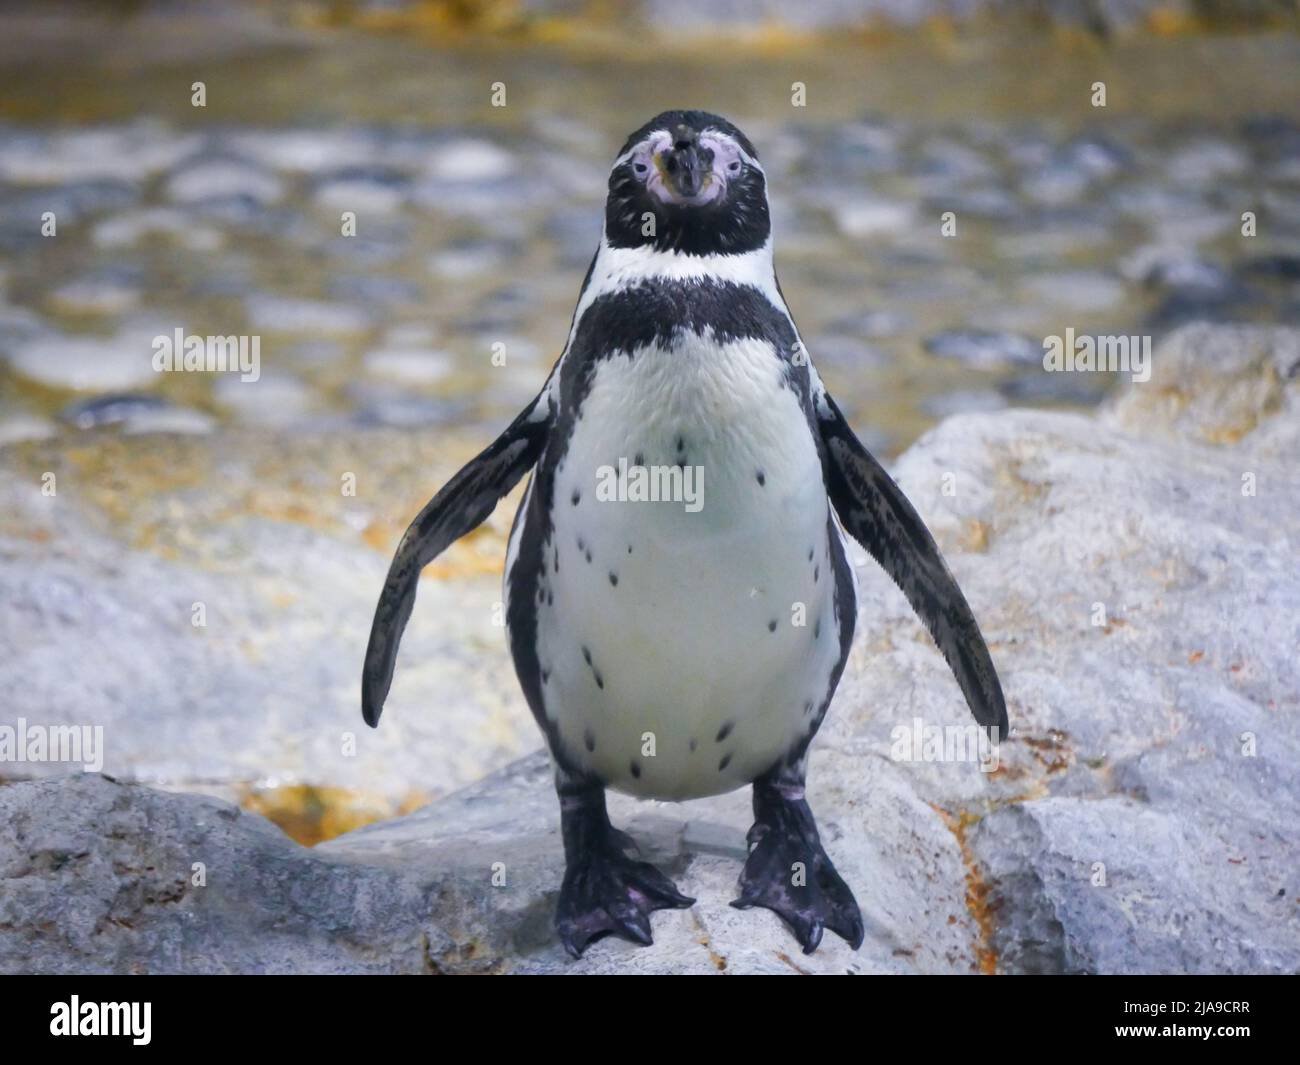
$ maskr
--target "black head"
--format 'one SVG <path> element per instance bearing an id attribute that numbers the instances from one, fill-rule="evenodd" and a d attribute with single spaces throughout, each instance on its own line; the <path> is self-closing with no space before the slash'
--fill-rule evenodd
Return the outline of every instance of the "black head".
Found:
<path id="1" fill-rule="evenodd" d="M 703 111 L 670 111 L 660 114 L 628 137 L 612 170 L 606 209 L 606 238 L 611 247 L 651 247 L 694 255 L 743 253 L 759 248 L 769 239 L 770 227 L 765 177 L 752 144 L 740 130 L 721 117 Z"/>

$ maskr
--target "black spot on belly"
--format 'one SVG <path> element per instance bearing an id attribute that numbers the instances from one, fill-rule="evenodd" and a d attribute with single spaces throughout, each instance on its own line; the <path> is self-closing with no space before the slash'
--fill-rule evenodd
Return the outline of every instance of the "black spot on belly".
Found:
<path id="1" fill-rule="evenodd" d="M 805 715 L 810 715 L 813 713 L 814 707 L 813 703 L 810 701 L 806 701 L 804 711 Z"/>
<path id="2" fill-rule="evenodd" d="M 588 548 L 585 553 L 585 558 L 589 565 L 592 561 L 592 552 Z"/>
<path id="3" fill-rule="evenodd" d="M 769 621 L 768 626 L 769 632 L 775 632 L 778 624 L 776 619 L 772 619 L 774 620 Z"/>
<path id="4" fill-rule="evenodd" d="M 689 749 L 691 752 L 695 752 L 697 748 L 698 744 L 696 739 L 693 738 L 689 740 Z"/>
<path id="5" fill-rule="evenodd" d="M 579 504 L 581 496 L 580 490 L 574 489 L 571 500 L 572 505 L 576 506 Z"/>
<path id="6" fill-rule="evenodd" d="M 684 452 L 685 446 L 684 437 L 678 436 L 676 443 L 676 449 L 679 453 Z"/>
<path id="7" fill-rule="evenodd" d="M 633 550 L 633 548 L 631 544 L 629 544 L 627 548 L 627 552 L 628 554 L 632 554 Z"/>
<path id="8" fill-rule="evenodd" d="M 634 465 L 639 467 L 644 465 L 644 458 L 642 453 L 637 452 L 634 458 Z"/>
<path id="9" fill-rule="evenodd" d="M 734 727 L 735 723 L 730 720 L 721 726 L 715 738 L 715 742 L 722 743 L 732 731 Z"/>
<path id="10" fill-rule="evenodd" d="M 634 760 L 629 763 L 629 770 L 632 776 L 638 780 L 641 776 L 641 766 Z"/>
<path id="11" fill-rule="evenodd" d="M 604 686 L 603 678 L 600 672 L 593 667 L 593 676 L 599 690 L 603 690 Z"/>
<path id="12" fill-rule="evenodd" d="M 554 573 L 558 574 L 560 569 L 558 550 L 558 546 L 554 547 L 553 564 Z"/>
<path id="13" fill-rule="evenodd" d="M 617 574 L 611 571 L 609 574 L 609 579 L 612 586 L 618 586 L 618 578 Z"/>
<path id="14" fill-rule="evenodd" d="M 760 470 L 756 474 L 757 483 L 761 486 L 765 486 L 765 476 L 764 472 Z"/>
<path id="15" fill-rule="evenodd" d="M 542 683 L 545 684 L 549 681 L 550 671 L 545 669 L 544 668 L 541 672 Z"/>
<path id="16" fill-rule="evenodd" d="M 814 574 L 814 583 L 818 583 L 819 577 L 820 567 L 815 565 Z"/>
<path id="17" fill-rule="evenodd" d="M 810 547 L 808 554 L 808 561 L 812 561 L 814 557 L 814 548 Z"/>
<path id="18" fill-rule="evenodd" d="M 819 639 L 820 633 L 820 619 L 818 619 L 814 627 L 814 638 L 815 640 Z"/>
<path id="19" fill-rule="evenodd" d="M 584 743 L 588 752 L 594 752 L 596 748 L 596 742 L 594 733 L 591 728 L 586 728 L 584 736 Z"/>
<path id="20" fill-rule="evenodd" d="M 588 648 L 584 645 L 581 650 L 585 661 L 590 666 L 592 663 L 592 657 Z"/>
<path id="21" fill-rule="evenodd" d="M 577 547 L 580 553 L 585 552 L 585 545 L 582 537 L 577 535 L 576 540 Z"/>
<path id="22" fill-rule="evenodd" d="M 733 757 L 732 753 L 727 753 L 720 761 L 718 767 L 718 771 L 721 772 L 725 770 L 730 763 Z"/>

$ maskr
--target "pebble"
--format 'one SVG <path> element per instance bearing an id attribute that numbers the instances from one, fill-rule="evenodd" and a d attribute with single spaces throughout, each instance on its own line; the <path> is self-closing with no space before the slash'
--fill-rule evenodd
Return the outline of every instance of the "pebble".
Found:
<path id="1" fill-rule="evenodd" d="M 1228 284 L 1228 276 L 1225 271 L 1199 257 L 1186 247 L 1153 245 L 1141 245 L 1119 261 L 1119 272 L 1127 279 L 1137 283 L 1168 288 L 1199 289 L 1210 291 L 1220 290 Z"/>
<path id="2" fill-rule="evenodd" d="M 920 407 L 922 411 L 934 418 L 941 419 L 959 414 L 988 412 L 1003 409 L 1008 405 L 1004 394 L 992 389 L 970 389 L 936 394 L 928 397 L 921 402 Z"/>
<path id="3" fill-rule="evenodd" d="M 245 381 L 235 374 L 222 374 L 217 377 L 214 386 L 214 399 L 243 422 L 278 427 L 288 425 L 308 413 L 313 405 L 312 390 L 298 378 L 288 374 L 264 372 L 256 381 Z"/>
<path id="4" fill-rule="evenodd" d="M 460 139 L 441 146 L 434 150 L 427 166 L 427 175 L 439 181 L 462 183 L 492 181 L 513 175 L 516 170 L 516 162 L 514 154 L 491 142 L 480 139 Z"/>
<path id="5" fill-rule="evenodd" d="M 69 182 L 108 179 L 135 183 L 168 169 L 200 148 L 203 141 L 202 135 L 177 133 L 158 124 L 142 123 L 133 126 L 71 129 L 45 133 L 7 131 L 0 141 L 0 179 L 26 184 L 59 184 Z"/>
<path id="6" fill-rule="evenodd" d="M 157 385 L 157 375 L 152 366 L 152 337 L 159 333 L 132 329 L 110 337 L 47 334 L 17 345 L 9 357 L 11 370 L 33 381 L 51 387 L 93 392 L 123 391 Z"/>
<path id="7" fill-rule="evenodd" d="M 1040 274 L 1027 278 L 1022 284 L 1025 297 L 1059 307 L 1090 312 L 1109 310 L 1121 304 L 1125 297 L 1125 289 L 1121 281 L 1103 274 L 1087 271 L 1060 271 Z"/>
<path id="8" fill-rule="evenodd" d="M 54 289 L 50 295 L 51 302 L 58 310 L 80 314 L 115 315 L 134 309 L 141 300 L 140 288 L 110 279 L 85 278 L 69 282 Z"/>
<path id="9" fill-rule="evenodd" d="M 1001 368 L 1008 365 L 1041 366 L 1043 350 L 1041 343 L 1017 334 L 980 330 L 961 329 L 947 331 L 927 338 L 924 343 L 925 350 L 934 356 L 959 362 L 977 369 Z"/>
<path id="10" fill-rule="evenodd" d="M 499 271 L 514 258 L 518 257 L 520 250 L 517 245 L 496 241 L 465 240 L 454 242 L 430 256 L 428 265 L 435 276 L 449 280 L 464 280 L 484 276 L 495 271 Z"/>
<path id="11" fill-rule="evenodd" d="M 211 159 L 189 162 L 168 179 L 165 186 L 165 193 L 173 202 L 188 204 L 235 198 L 246 199 L 258 204 L 268 204 L 280 199 L 284 192 L 284 184 L 279 178 L 263 169 L 233 160 Z"/>
<path id="12" fill-rule="evenodd" d="M 1251 165 L 1250 155 L 1241 148 L 1220 140 L 1203 139 L 1176 151 L 1164 164 L 1166 170 L 1176 183 L 1211 186 L 1224 179 L 1244 173 Z"/>
<path id="13" fill-rule="evenodd" d="M 60 413 L 60 419 L 75 427 L 84 430 L 112 426 L 116 426 L 131 434 L 154 433 L 204 434 L 211 431 L 216 421 L 208 415 L 193 409 L 178 407 L 157 396 L 133 394 L 110 394 L 72 403 Z"/>
<path id="14" fill-rule="evenodd" d="M 355 411 L 357 423 L 367 427 L 388 427 L 406 429 L 416 429 L 448 424 L 463 416 L 467 408 L 466 402 L 410 394 L 409 388 L 381 382 L 354 382 L 348 388 L 347 393 Z"/>
<path id="15" fill-rule="evenodd" d="M 845 235 L 854 239 L 861 239 L 906 232 L 915 229 L 918 224 L 916 213 L 912 205 L 906 202 L 870 197 L 840 197 L 828 205 L 839 229 Z"/>
<path id="16" fill-rule="evenodd" d="M 344 167 L 374 164 L 382 152 L 382 136 L 362 129 L 337 129 L 274 129 L 241 131 L 228 137 L 226 143 L 235 152 L 274 170 L 311 174 L 337 170 Z"/>
<path id="17" fill-rule="evenodd" d="M 399 184 L 368 178 L 353 177 L 330 179 L 319 186 L 314 195 L 315 202 L 320 207 L 338 212 L 349 211 L 354 212 L 359 216 L 373 214 L 392 214 L 403 208 L 406 198 L 404 188 Z"/>
<path id="18" fill-rule="evenodd" d="M 363 363 L 366 370 L 375 376 L 414 385 L 433 385 L 443 380 L 454 372 L 455 360 L 452 355 L 444 351 L 412 347 L 382 347 L 369 352 L 364 356 Z"/>
<path id="19" fill-rule="evenodd" d="M 248 319 L 253 328 L 272 332 L 341 335 L 365 332 L 372 326 L 370 315 L 362 308 L 338 302 L 270 295 L 256 294 L 249 297 L 246 302 Z"/>
<path id="20" fill-rule="evenodd" d="M 219 250 L 225 239 L 219 230 L 195 222 L 187 213 L 174 208 L 143 208 L 116 214 L 97 223 L 92 231 L 92 242 L 103 248 L 115 248 L 133 246 L 150 237 L 164 237 L 191 251 L 210 252 Z"/>
<path id="21" fill-rule="evenodd" d="M 48 419 L 22 412 L 0 413 L 0 447 L 11 444 L 52 438 L 58 434 L 58 427 Z"/>

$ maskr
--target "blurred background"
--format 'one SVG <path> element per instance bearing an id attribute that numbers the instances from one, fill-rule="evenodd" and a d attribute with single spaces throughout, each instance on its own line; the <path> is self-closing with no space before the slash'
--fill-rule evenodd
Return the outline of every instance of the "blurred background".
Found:
<path id="1" fill-rule="evenodd" d="M 1041 342 L 1048 333 L 1161 335 L 1189 320 L 1295 323 L 1300 317 L 1300 52 L 1295 3 L 1260 0 L 806 0 L 796 3 L 431 0 L 45 3 L 7 3 L 0 38 L 0 468 L 7 472 L 0 676 L 10 716 L 108 723 L 111 770 L 165 785 L 233 794 L 309 842 L 463 785 L 538 744 L 492 618 L 510 508 L 432 569 L 382 732 L 358 756 L 339 753 L 341 733 L 359 728 L 355 690 L 370 610 L 395 539 L 420 504 L 534 394 L 558 354 L 599 229 L 608 167 L 626 133 L 667 107 L 707 108 L 732 118 L 756 143 L 772 183 L 779 277 L 815 362 L 867 443 L 889 459 L 948 414 L 1013 406 L 1092 407 L 1114 382 L 1109 375 L 1044 373 Z M 262 379 L 152 372 L 152 336 L 185 333 L 260 336 Z M 53 510 L 15 493 L 52 469 L 74 510 Z M 196 601 L 211 610 L 205 632 L 191 622 Z M 1243 240 L 1242 213 L 1254 213 L 1257 234 Z M 357 474 L 357 494 L 339 492 L 345 474 Z"/>

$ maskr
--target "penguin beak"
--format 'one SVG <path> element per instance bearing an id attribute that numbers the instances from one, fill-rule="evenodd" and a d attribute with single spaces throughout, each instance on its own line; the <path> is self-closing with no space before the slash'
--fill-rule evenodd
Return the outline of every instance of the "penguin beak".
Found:
<path id="1" fill-rule="evenodd" d="M 687 126 L 680 126 L 673 132 L 671 145 L 659 153 L 656 160 L 666 201 L 682 205 L 698 205 L 713 199 L 717 190 L 711 188 L 717 178 L 712 169 L 714 152 L 699 143 L 699 132 Z"/>
<path id="2" fill-rule="evenodd" d="M 662 164 L 666 183 L 677 196 L 687 200 L 695 198 L 701 192 L 711 173 L 710 167 L 703 161 L 698 143 L 693 142 L 677 143 L 663 155 Z"/>

